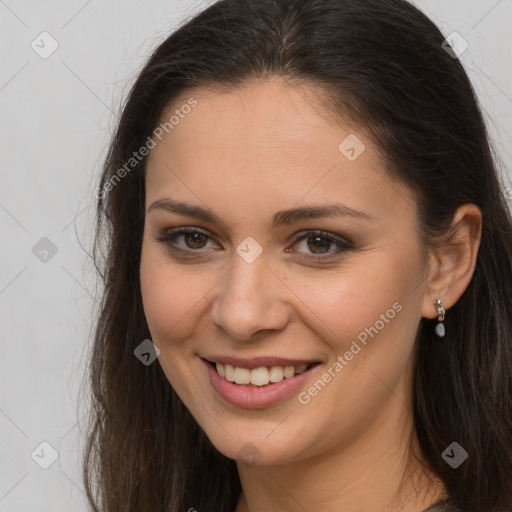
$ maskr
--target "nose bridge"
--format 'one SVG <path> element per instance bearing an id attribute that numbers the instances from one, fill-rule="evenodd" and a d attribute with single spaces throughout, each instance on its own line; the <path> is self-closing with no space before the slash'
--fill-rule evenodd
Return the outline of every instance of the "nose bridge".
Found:
<path id="1" fill-rule="evenodd" d="M 233 259 L 233 264 L 231 269 L 218 285 L 218 292 L 212 304 L 210 318 L 215 325 L 225 331 L 233 338 L 239 340 L 247 340 L 254 336 L 258 331 L 270 329 L 282 329 L 286 323 L 287 316 L 285 304 L 281 301 L 275 287 L 270 281 L 275 278 L 269 270 L 264 256 L 259 256 L 253 261 L 249 262 L 237 254 Z"/>

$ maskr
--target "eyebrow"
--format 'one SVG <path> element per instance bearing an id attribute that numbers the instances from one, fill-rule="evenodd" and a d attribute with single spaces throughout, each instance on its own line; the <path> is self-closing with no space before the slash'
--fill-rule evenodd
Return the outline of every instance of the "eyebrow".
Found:
<path id="1" fill-rule="evenodd" d="M 371 221 L 375 220 L 374 216 L 368 213 L 356 210 L 341 204 L 337 204 L 309 206 L 279 211 L 273 216 L 272 229 L 282 226 L 293 224 L 305 219 L 311 219 L 342 216 L 346 216 Z M 154 210 L 161 209 L 177 214 L 188 216 L 224 226 L 229 231 L 231 231 L 224 221 L 216 214 L 208 208 L 168 199 L 161 199 L 152 203 L 145 213 L 149 213 Z"/>

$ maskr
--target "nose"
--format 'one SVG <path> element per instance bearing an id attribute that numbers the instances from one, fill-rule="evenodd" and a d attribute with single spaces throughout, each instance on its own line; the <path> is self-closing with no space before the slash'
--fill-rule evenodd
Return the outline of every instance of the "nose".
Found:
<path id="1" fill-rule="evenodd" d="M 232 340 L 242 342 L 252 342 L 257 340 L 263 332 L 278 331 L 283 330 L 289 321 L 291 309 L 286 297 L 286 288 L 278 276 L 267 265 L 263 254 L 253 262 L 248 263 L 235 254 L 233 266 L 214 289 L 216 293 L 211 303 L 210 318 L 215 327 L 224 331 Z"/>

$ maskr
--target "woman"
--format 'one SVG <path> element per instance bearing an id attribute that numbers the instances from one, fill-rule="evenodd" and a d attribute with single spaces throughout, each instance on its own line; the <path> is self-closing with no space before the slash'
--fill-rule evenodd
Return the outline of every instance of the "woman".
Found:
<path id="1" fill-rule="evenodd" d="M 98 187 L 98 218 L 95 257 L 106 285 L 90 364 L 94 406 L 84 466 L 85 487 L 93 510 L 230 512 L 330 510 L 498 512 L 512 509 L 512 364 L 510 307 L 512 303 L 512 224 L 494 164 L 484 123 L 468 77 L 442 34 L 428 18 L 405 0 L 227 0 L 215 3 L 181 27 L 157 48 L 137 79 L 124 108 Z"/>

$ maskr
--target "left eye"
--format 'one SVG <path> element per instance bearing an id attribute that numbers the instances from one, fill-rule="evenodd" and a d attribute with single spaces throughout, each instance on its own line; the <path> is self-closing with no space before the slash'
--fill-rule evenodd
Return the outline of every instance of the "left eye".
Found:
<path id="1" fill-rule="evenodd" d="M 323 232 L 308 232 L 294 243 L 294 246 L 301 246 L 314 255 L 318 255 L 338 253 L 352 248 L 352 245 L 348 241 Z M 334 251 L 330 251 L 332 246 L 336 247 Z M 302 253 L 307 251 L 298 251 Z M 288 248 L 286 251 L 290 252 Z"/>

